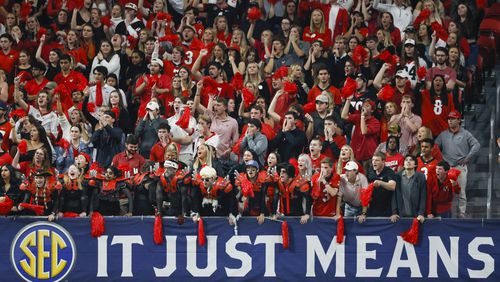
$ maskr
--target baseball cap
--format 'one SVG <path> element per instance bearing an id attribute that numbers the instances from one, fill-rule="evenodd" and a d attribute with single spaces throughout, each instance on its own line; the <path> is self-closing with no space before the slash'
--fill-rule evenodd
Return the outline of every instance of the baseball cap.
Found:
<path id="1" fill-rule="evenodd" d="M 158 110 L 159 108 L 159 107 L 158 103 L 154 101 L 150 101 L 150 103 L 149 101 L 146 107 L 146 109 L 153 110 Z"/>
<path id="2" fill-rule="evenodd" d="M 157 58 L 153 59 L 151 59 L 150 65 L 153 64 L 157 64 L 161 67 L 163 68 L 164 65 L 162 60 Z"/>
<path id="3" fill-rule="evenodd" d="M 448 118 L 461 119 L 461 115 L 460 112 L 456 111 L 458 110 L 453 110 L 455 111 L 451 111 L 448 115 Z"/>
<path id="4" fill-rule="evenodd" d="M 186 24 L 182 29 L 183 32 L 186 28 L 189 28 L 195 32 L 196 34 L 196 29 L 191 25 Z"/>
<path id="5" fill-rule="evenodd" d="M 347 162 L 344 168 L 347 170 L 358 170 L 359 168 L 356 162 L 352 161 L 348 161 L 350 162 Z"/>
<path id="6" fill-rule="evenodd" d="M 411 39 L 406 39 L 405 44 L 403 45 L 408 45 L 409 44 L 414 46 L 415 44 L 415 40 Z"/>
<path id="7" fill-rule="evenodd" d="M 259 168 L 259 164 L 254 160 L 250 160 L 245 163 L 246 166 L 250 166 L 254 167 L 258 169 Z"/>
<path id="8" fill-rule="evenodd" d="M 404 30 L 404 32 L 416 32 L 416 31 L 413 25 L 411 25 L 407 26 Z"/>
<path id="9" fill-rule="evenodd" d="M 315 101 L 319 101 L 323 103 L 329 103 L 329 99 L 326 95 L 322 94 L 318 95 L 315 99 Z"/>
<path id="10" fill-rule="evenodd" d="M 178 168 L 178 164 L 175 162 L 168 160 L 164 162 L 164 168 L 174 168 L 176 171 Z"/>
<path id="11" fill-rule="evenodd" d="M 133 3 L 128 3 L 124 5 L 125 9 L 131 9 L 137 11 L 138 9 L 137 5 Z"/>
<path id="12" fill-rule="evenodd" d="M 401 69 L 402 70 L 398 70 L 395 76 L 398 76 L 404 78 L 410 79 L 410 76 L 409 75 L 405 70 Z"/>
<path id="13" fill-rule="evenodd" d="M 366 76 L 362 73 L 361 72 L 357 74 L 356 78 L 359 78 L 366 82 L 367 80 Z"/>
<path id="14" fill-rule="evenodd" d="M 56 88 L 57 87 L 57 83 L 52 81 L 48 82 L 44 87 L 46 89 L 52 90 Z"/>

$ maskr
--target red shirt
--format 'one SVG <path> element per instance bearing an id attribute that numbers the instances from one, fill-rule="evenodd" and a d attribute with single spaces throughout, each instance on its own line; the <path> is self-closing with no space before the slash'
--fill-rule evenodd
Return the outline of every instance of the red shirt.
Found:
<path id="1" fill-rule="evenodd" d="M 303 36 L 302 40 L 306 42 L 312 43 L 314 41 L 320 39 L 323 43 L 323 50 L 332 46 L 332 33 L 330 29 L 326 27 L 323 33 L 315 32 L 311 32 L 310 27 L 311 26 L 306 26 L 304 29 Z"/>
<path id="2" fill-rule="evenodd" d="M 132 172 L 134 168 L 138 170 L 136 171 L 140 171 L 140 170 L 145 163 L 146 162 L 143 156 L 138 153 L 136 153 L 130 158 L 127 157 L 126 152 L 122 152 L 117 154 L 113 157 L 112 164 L 117 167 L 124 166 L 128 166 L 128 169 L 129 167 Z"/>
<path id="3" fill-rule="evenodd" d="M 342 104 L 342 100 L 340 91 L 335 87 L 332 85 L 324 89 L 322 89 L 317 85 L 315 85 L 308 93 L 308 102 L 315 102 L 315 98 L 320 95 L 323 91 L 327 91 L 331 93 L 332 93 L 334 102 L 337 106 Z"/>
<path id="4" fill-rule="evenodd" d="M 13 71 L 14 65 L 17 60 L 19 56 L 19 54 L 16 50 L 12 49 L 6 54 L 2 51 L 0 51 L 0 69 L 3 69 L 6 73 L 10 73 Z"/>
<path id="5" fill-rule="evenodd" d="M 341 135 L 334 135 L 333 137 L 333 141 L 337 146 L 339 149 L 343 147 L 347 143 L 346 140 L 345 136 Z M 323 146 L 323 152 L 324 154 L 335 162 L 337 161 L 337 157 L 333 154 L 333 151 L 328 147 Z M 322 139 L 323 143 L 324 141 L 324 136 Z"/>
<path id="6" fill-rule="evenodd" d="M 37 83 L 35 79 L 32 79 L 27 82 L 24 87 L 29 97 L 30 96 L 37 96 L 38 94 L 45 86 L 49 81 L 48 79 L 44 78 L 40 84 Z"/>
<path id="7" fill-rule="evenodd" d="M 393 171 L 398 172 L 398 168 L 401 167 L 403 167 L 404 162 L 404 158 L 400 153 L 396 153 L 394 156 L 390 156 L 387 152 L 386 154 L 386 158 L 385 165 L 386 166 L 392 169 Z"/>
<path id="8" fill-rule="evenodd" d="M 422 125 L 427 127 L 431 129 L 433 136 L 438 136 L 442 132 L 448 128 L 448 124 L 447 119 L 449 112 L 455 110 L 453 99 L 451 92 L 447 93 L 448 99 L 448 103 L 444 106 L 440 97 L 435 97 L 434 101 L 432 101 L 430 96 L 430 92 L 425 89 L 422 93 Z"/>
<path id="9" fill-rule="evenodd" d="M 313 155 L 309 155 L 311 159 L 312 163 L 312 167 L 314 171 L 319 172 L 321 168 L 321 162 L 326 156 L 322 154 L 320 154 L 318 158 L 315 159 L 311 156 Z"/>
<path id="10" fill-rule="evenodd" d="M 313 175 L 312 180 L 312 190 L 311 195 L 313 199 L 313 216 L 330 216 L 332 217 L 336 215 L 337 196 L 331 197 L 329 193 L 323 190 L 327 187 L 323 184 L 318 181 L 320 174 L 319 172 Z M 340 176 L 332 171 L 333 175 L 330 180 L 329 183 L 332 188 L 339 188 Z"/>
<path id="11" fill-rule="evenodd" d="M 448 177 L 446 177 L 445 181 L 441 183 L 438 179 L 434 184 L 428 191 L 430 190 L 430 194 L 427 195 L 427 198 L 430 199 L 428 208 L 427 213 L 431 213 L 434 215 L 438 215 L 448 211 L 452 208 L 453 193 L 458 194 L 460 193 L 461 189 L 457 181 L 456 185 L 452 185 Z"/>
<path id="12" fill-rule="evenodd" d="M 378 142 L 380 130 L 380 122 L 376 118 L 372 116 L 366 120 L 367 132 L 364 136 L 361 132 L 361 128 L 360 124 L 361 120 L 361 114 L 350 114 L 347 120 L 355 125 L 352 136 L 351 142 L 351 146 L 354 152 L 355 159 L 359 161 L 363 161 L 371 159 L 378 145 Z"/>
<path id="13" fill-rule="evenodd" d="M 9 152 L 10 148 L 9 147 L 9 138 L 12 127 L 12 126 L 8 120 L 1 124 L 0 125 L 0 131 L 3 135 L 3 139 L 2 148 L 4 151 Z"/>

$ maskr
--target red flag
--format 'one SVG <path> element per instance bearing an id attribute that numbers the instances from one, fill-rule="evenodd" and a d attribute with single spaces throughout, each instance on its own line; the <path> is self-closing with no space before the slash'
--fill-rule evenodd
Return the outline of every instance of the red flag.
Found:
<path id="1" fill-rule="evenodd" d="M 202 218 L 199 218 L 198 225 L 198 242 L 199 246 L 204 246 L 206 243 L 205 233 L 204 228 L 204 224 Z"/>
<path id="2" fill-rule="evenodd" d="M 41 205 L 37 205 L 25 203 L 21 203 L 20 206 L 28 210 L 34 211 L 36 215 L 40 216 L 44 214 L 45 207 Z"/>
<path id="3" fill-rule="evenodd" d="M 27 141 L 23 139 L 23 141 L 22 139 L 18 145 L 18 149 L 21 155 L 23 155 L 27 153 Z"/>
<path id="4" fill-rule="evenodd" d="M 14 205 L 14 203 L 12 199 L 6 195 L 5 196 L 4 200 L 1 204 L 0 202 L 0 215 L 5 215 L 9 214 L 11 210 Z"/>
<path id="5" fill-rule="evenodd" d="M 461 173 L 461 171 L 455 168 L 451 168 L 448 172 L 447 174 L 449 179 L 455 181 L 457 181 L 458 178 Z"/>
<path id="6" fill-rule="evenodd" d="M 102 106 L 103 102 L 103 96 L 101 84 L 101 81 L 97 81 L 96 88 L 96 101 L 95 99 L 96 104 L 98 107 Z"/>
<path id="7" fill-rule="evenodd" d="M 387 84 L 386 85 L 382 87 L 379 91 L 378 95 L 377 95 L 380 100 L 388 102 L 389 100 L 390 102 L 393 96 L 394 96 L 395 92 L 394 88 L 391 85 Z"/>
<path id="8" fill-rule="evenodd" d="M 283 221 L 282 224 L 282 235 L 283 247 L 284 249 L 288 249 L 289 247 L 289 234 L 288 225 L 286 221 Z"/>
<path id="9" fill-rule="evenodd" d="M 162 219 L 161 215 L 157 214 L 155 217 L 154 226 L 154 243 L 158 245 L 160 245 L 164 242 L 163 229 Z"/>
<path id="10" fill-rule="evenodd" d="M 338 244 L 342 244 L 344 241 L 344 220 L 342 215 L 341 214 L 337 221 L 337 242 Z"/>
<path id="11" fill-rule="evenodd" d="M 177 122 L 175 124 L 184 129 L 188 128 L 191 115 L 190 108 L 186 106 L 181 116 Z"/>
<path id="12" fill-rule="evenodd" d="M 347 77 L 345 81 L 344 86 L 341 90 L 341 96 L 345 99 L 346 99 L 354 94 L 357 88 L 357 82 L 353 79 L 351 77 Z"/>
<path id="13" fill-rule="evenodd" d="M 400 234 L 403 240 L 414 245 L 416 245 L 418 242 L 419 230 L 419 222 L 417 218 L 414 218 L 412 223 L 411 228 L 404 232 L 403 232 Z"/>
<path id="14" fill-rule="evenodd" d="M 262 14 L 261 10 L 257 7 L 253 7 L 249 9 L 248 8 L 247 16 L 248 20 L 253 21 L 260 19 L 262 16 Z"/>
<path id="15" fill-rule="evenodd" d="M 95 211 L 92 213 L 91 220 L 91 236 L 95 238 L 100 237 L 105 231 L 105 225 L 104 218 L 99 212 Z"/>
<path id="16" fill-rule="evenodd" d="M 417 72 L 417 75 L 419 80 L 423 80 L 425 78 L 427 70 L 426 72 L 426 70 L 425 66 L 422 66 L 418 68 L 416 72 Z"/>
<path id="17" fill-rule="evenodd" d="M 367 207 L 369 204 L 371 200 L 374 187 L 374 183 L 370 183 L 366 188 L 362 188 L 360 191 L 361 195 L 360 196 L 361 203 L 363 207 Z"/>

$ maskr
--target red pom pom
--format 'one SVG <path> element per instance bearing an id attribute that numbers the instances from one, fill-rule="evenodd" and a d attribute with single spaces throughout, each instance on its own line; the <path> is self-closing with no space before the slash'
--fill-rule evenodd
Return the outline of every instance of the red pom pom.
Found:
<path id="1" fill-rule="evenodd" d="M 249 106 L 254 102 L 256 97 L 255 97 L 253 93 L 245 87 L 245 88 L 242 89 L 242 97 L 244 102 L 245 108 L 251 107 Z"/>
<path id="2" fill-rule="evenodd" d="M 253 185 L 244 174 L 243 176 L 239 176 L 238 179 L 240 182 L 241 187 L 243 196 L 251 198 L 255 197 L 254 196 Z"/>
<path id="3" fill-rule="evenodd" d="M 457 181 L 458 178 L 461 173 L 461 171 L 455 168 L 451 168 L 448 172 L 447 174 L 449 179 L 455 181 Z"/>
<path id="4" fill-rule="evenodd" d="M 361 203 L 363 207 L 367 207 L 369 204 L 372 198 L 373 188 L 374 190 L 374 184 L 372 183 L 371 182 L 368 186 L 360 190 L 360 197 Z"/>
<path id="5" fill-rule="evenodd" d="M 356 92 L 357 86 L 357 82 L 353 79 L 351 77 L 347 77 L 345 81 L 344 86 L 341 90 L 341 96 L 345 99 L 346 99 L 351 96 Z"/>
<path id="6" fill-rule="evenodd" d="M 352 58 L 356 66 L 359 66 L 363 64 L 368 56 L 368 53 L 365 48 L 361 45 L 357 45 L 354 49 L 352 53 Z"/>
<path id="7" fill-rule="evenodd" d="M 368 28 L 361 28 L 360 27 L 359 32 L 362 36 L 366 38 L 367 37 L 369 32 Z"/>
<path id="8" fill-rule="evenodd" d="M 422 23 L 428 19 L 431 13 L 429 9 L 423 9 L 419 14 L 415 20 L 414 21 L 414 27 L 418 28 L 420 25 Z"/>
<path id="9" fill-rule="evenodd" d="M 164 36 L 159 38 L 158 40 L 161 42 L 168 41 L 174 43 L 180 40 L 180 38 L 178 34 L 169 33 Z"/>
<path id="10" fill-rule="evenodd" d="M 288 249 L 289 247 L 289 234 L 288 225 L 286 221 L 283 221 L 282 224 L 282 235 L 283 247 L 284 249 Z"/>
<path id="11" fill-rule="evenodd" d="M 204 76 L 206 77 L 203 77 L 203 91 L 204 91 L 209 95 L 214 95 L 218 93 L 218 89 L 217 89 L 219 86 L 218 82 L 217 82 L 212 78 L 208 76 Z"/>
<path id="12" fill-rule="evenodd" d="M 64 212 L 63 215 L 63 217 L 68 218 L 74 218 L 79 217 L 79 214 L 72 212 Z"/>
<path id="13" fill-rule="evenodd" d="M 426 74 L 427 72 L 425 66 L 422 66 L 418 68 L 416 72 L 417 72 L 418 79 L 421 80 L 425 79 Z"/>
<path id="14" fill-rule="evenodd" d="M 448 33 L 444 28 L 442 25 L 437 22 L 433 22 L 431 25 L 432 30 L 436 31 L 436 34 L 438 38 L 444 41 L 447 41 L 448 37 Z"/>
<path id="15" fill-rule="evenodd" d="M 187 105 L 185 108 L 184 106 L 184 110 L 181 116 L 177 122 L 175 124 L 184 129 L 188 128 L 191 115 L 190 109 Z"/>
<path id="16" fill-rule="evenodd" d="M 20 118 L 24 117 L 28 114 L 25 113 L 27 112 L 22 109 L 14 109 L 16 110 L 12 110 L 9 114 L 9 118 L 16 118 L 14 117 Z"/>
<path id="17" fill-rule="evenodd" d="M 99 212 L 95 211 L 92 213 L 91 222 L 91 236 L 95 238 L 100 237 L 105 231 L 105 225 L 104 218 Z"/>
<path id="18" fill-rule="evenodd" d="M 118 119 L 120 115 L 120 111 L 119 107 L 112 107 L 111 110 L 115 115 L 116 119 Z"/>
<path id="19" fill-rule="evenodd" d="M 206 239 L 205 235 L 203 219 L 201 218 L 199 218 L 198 225 L 198 242 L 199 246 L 204 246 L 206 243 Z"/>
<path id="20" fill-rule="evenodd" d="M 233 78 L 231 82 L 231 85 L 235 91 L 244 89 L 243 88 L 243 86 L 244 80 L 242 74 L 238 72 L 236 72 L 233 77 Z"/>
<path id="21" fill-rule="evenodd" d="M 296 84 L 294 82 L 284 81 L 283 86 L 283 91 L 287 93 L 288 93 L 289 96 L 293 96 L 297 94 L 298 92 L 298 88 Z"/>
<path id="22" fill-rule="evenodd" d="M 387 63 L 389 63 L 392 58 L 392 54 L 387 50 L 384 50 L 383 52 L 378 55 L 378 59 L 379 59 Z"/>
<path id="23" fill-rule="evenodd" d="M 282 66 L 273 74 L 272 78 L 277 79 L 279 79 L 287 76 L 288 74 L 288 68 L 286 66 Z"/>
<path id="24" fill-rule="evenodd" d="M 27 141 L 23 139 L 23 141 L 22 139 L 18 145 L 18 149 L 20 153 L 21 155 L 22 153 L 22 155 L 27 153 Z"/>
<path id="25" fill-rule="evenodd" d="M 304 113 L 309 114 L 315 111 L 316 110 L 316 106 L 315 102 L 310 102 L 306 104 L 305 104 L 303 108 L 304 112 Z"/>
<path id="26" fill-rule="evenodd" d="M 299 170 L 298 165 L 298 160 L 295 158 L 291 158 L 290 157 L 289 162 L 295 169 L 295 174 L 298 174 Z M 292 177 L 292 178 L 296 176 L 294 175 L 290 177 Z"/>
<path id="27" fill-rule="evenodd" d="M 94 113 L 96 110 L 96 105 L 94 103 L 90 102 L 88 103 L 87 104 L 87 109 L 90 113 Z"/>
<path id="28" fill-rule="evenodd" d="M 9 214 L 11 210 L 14 205 L 14 203 L 12 199 L 6 195 L 5 196 L 4 201 L 0 203 L 0 215 L 5 215 Z"/>
<path id="29" fill-rule="evenodd" d="M 94 179 L 90 179 L 92 180 L 89 180 L 88 184 L 91 186 L 95 186 L 96 185 L 96 181 Z"/>
<path id="30" fill-rule="evenodd" d="M 404 241 L 405 241 L 411 244 L 415 245 L 418 243 L 419 229 L 419 222 L 416 217 L 415 219 L 414 217 L 411 228 L 406 231 L 401 233 L 400 235 Z"/>
<path id="31" fill-rule="evenodd" d="M 106 26 L 110 27 L 112 25 L 111 21 L 110 16 L 102 16 L 101 19 L 101 23 Z"/>
<path id="32" fill-rule="evenodd" d="M 19 205 L 25 209 L 33 211 L 36 215 L 40 216 L 44 214 L 45 207 L 44 206 L 31 204 L 26 203 L 22 203 Z"/>
<path id="33" fill-rule="evenodd" d="M 253 21 L 260 19 L 262 16 L 262 14 L 261 10 L 257 7 L 253 7 L 249 9 L 248 8 L 247 16 L 248 20 Z"/>
<path id="34" fill-rule="evenodd" d="M 25 184 L 27 183 L 22 183 L 20 186 L 20 190 L 25 191 L 27 191 L 29 189 L 29 185 Z"/>
<path id="35" fill-rule="evenodd" d="M 62 188 L 62 184 L 59 182 L 57 182 L 54 187 L 56 190 L 61 190 Z"/>
<path id="36" fill-rule="evenodd" d="M 154 225 L 154 243 L 158 245 L 161 245 L 164 241 L 163 230 L 163 226 L 162 219 L 161 215 L 157 215 L 155 216 Z"/>
<path id="37" fill-rule="evenodd" d="M 390 102 L 393 96 L 394 96 L 395 92 L 394 88 L 391 85 L 387 84 L 386 85 L 382 87 L 379 91 L 377 95 L 380 100 L 388 102 L 389 100 Z"/>
<path id="38" fill-rule="evenodd" d="M 22 19 L 26 19 L 30 14 L 32 10 L 32 6 L 30 2 L 28 1 L 23 1 L 22 5 L 21 6 L 20 14 Z"/>
<path id="39" fill-rule="evenodd" d="M 337 242 L 338 244 L 342 244 L 344 241 L 344 220 L 342 215 L 340 215 L 337 221 Z"/>

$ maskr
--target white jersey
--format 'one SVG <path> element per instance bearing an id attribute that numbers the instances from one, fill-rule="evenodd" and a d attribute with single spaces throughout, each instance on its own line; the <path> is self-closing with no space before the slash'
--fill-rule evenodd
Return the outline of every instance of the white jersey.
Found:
<path id="1" fill-rule="evenodd" d="M 411 87 L 414 88 L 418 80 L 417 73 L 417 68 L 414 61 L 413 60 L 409 62 L 407 62 L 404 66 L 404 70 L 408 73 L 410 77 Z M 428 68 L 426 63 L 423 59 L 419 57 L 418 59 L 419 61 L 419 65 L 420 67 L 423 66 L 426 68 Z"/>

